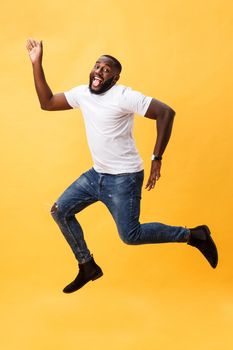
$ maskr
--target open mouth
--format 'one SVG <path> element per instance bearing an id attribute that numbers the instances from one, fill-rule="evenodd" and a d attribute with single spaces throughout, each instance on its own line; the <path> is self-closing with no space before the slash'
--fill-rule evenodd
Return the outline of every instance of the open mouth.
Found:
<path id="1" fill-rule="evenodd" d="M 95 75 L 92 81 L 92 86 L 94 87 L 98 87 L 102 84 L 103 80 L 96 76 Z"/>

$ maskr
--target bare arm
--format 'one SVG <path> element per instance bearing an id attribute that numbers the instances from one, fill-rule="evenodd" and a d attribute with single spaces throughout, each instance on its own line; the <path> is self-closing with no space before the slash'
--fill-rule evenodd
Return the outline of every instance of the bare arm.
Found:
<path id="1" fill-rule="evenodd" d="M 42 65 L 43 49 L 42 41 L 37 41 L 33 39 L 29 39 L 27 42 L 27 49 L 32 63 L 35 86 L 39 101 L 40 101 L 40 105 L 42 109 L 51 111 L 60 110 L 67 110 L 72 108 L 68 103 L 65 97 L 64 93 L 54 94 L 52 92 L 46 81 Z"/>
<path id="2" fill-rule="evenodd" d="M 153 98 L 145 115 L 145 117 L 156 120 L 157 132 L 157 137 L 154 149 L 153 154 L 157 156 L 162 156 L 165 150 L 171 135 L 171 134 L 175 112 L 170 107 L 163 103 Z M 153 160 L 151 164 L 151 170 L 149 178 L 146 187 L 150 191 L 155 185 L 156 181 L 160 178 L 161 160 Z"/>

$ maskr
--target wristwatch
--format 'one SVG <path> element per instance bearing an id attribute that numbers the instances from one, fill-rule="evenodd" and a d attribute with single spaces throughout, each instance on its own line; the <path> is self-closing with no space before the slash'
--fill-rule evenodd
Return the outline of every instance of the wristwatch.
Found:
<path id="1" fill-rule="evenodd" d="M 151 158 L 152 162 L 154 160 L 161 161 L 162 160 L 162 156 L 158 156 L 153 154 Z"/>

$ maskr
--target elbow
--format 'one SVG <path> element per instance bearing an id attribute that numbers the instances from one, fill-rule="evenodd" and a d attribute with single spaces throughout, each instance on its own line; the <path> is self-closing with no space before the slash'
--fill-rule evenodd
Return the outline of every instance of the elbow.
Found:
<path id="1" fill-rule="evenodd" d="M 48 104 L 40 104 L 41 109 L 47 111 L 51 111 L 52 110 L 50 105 Z"/>
<path id="2" fill-rule="evenodd" d="M 173 122 L 174 118 L 176 113 L 175 112 L 171 107 L 167 106 L 161 111 L 160 115 L 159 113 L 155 119 L 160 120 L 166 121 L 169 122 Z"/>
<path id="3" fill-rule="evenodd" d="M 168 109 L 168 114 L 172 120 L 175 116 L 176 114 L 176 113 L 170 106 Z"/>
<path id="4" fill-rule="evenodd" d="M 40 108 L 43 110 L 48 110 L 46 106 L 44 105 L 40 105 Z"/>
<path id="5" fill-rule="evenodd" d="M 157 117 L 160 117 L 161 120 L 165 120 L 170 121 L 172 122 L 174 118 L 176 113 L 175 112 L 171 107 L 167 106 L 163 109 L 163 110 L 160 116 Z"/>
<path id="6" fill-rule="evenodd" d="M 53 95 L 51 98 L 46 98 L 40 99 L 40 106 L 42 110 L 48 111 L 52 111 L 53 109 L 53 98 L 52 100 Z"/>

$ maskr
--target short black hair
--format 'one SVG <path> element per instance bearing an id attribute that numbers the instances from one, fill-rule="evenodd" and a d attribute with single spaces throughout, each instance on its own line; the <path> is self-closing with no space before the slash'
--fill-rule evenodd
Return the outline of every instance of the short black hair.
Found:
<path id="1" fill-rule="evenodd" d="M 105 55 L 101 55 L 108 58 L 112 60 L 114 64 L 114 65 L 117 69 L 119 72 L 120 73 L 122 69 L 122 66 L 120 62 L 114 57 L 110 55 L 104 54 Z"/>

